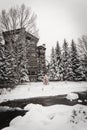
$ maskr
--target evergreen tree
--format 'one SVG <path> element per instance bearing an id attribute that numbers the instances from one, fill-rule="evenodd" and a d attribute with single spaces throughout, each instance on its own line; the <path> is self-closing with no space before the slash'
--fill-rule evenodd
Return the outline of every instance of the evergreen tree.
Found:
<path id="1" fill-rule="evenodd" d="M 4 72 L 5 68 L 5 61 L 4 52 L 4 48 L 2 44 L 0 42 L 0 87 L 4 85 L 3 84 L 5 81 L 5 70 Z"/>
<path id="2" fill-rule="evenodd" d="M 8 87 L 12 86 L 10 87 L 14 86 L 15 82 L 14 74 L 13 67 L 13 60 L 11 52 L 10 54 L 10 49 L 6 50 L 5 45 L 0 44 L 0 86 L 7 87 Z"/>
<path id="3" fill-rule="evenodd" d="M 83 80 L 87 81 L 87 57 L 84 53 L 84 55 L 81 60 L 82 65 L 83 69 L 84 76 Z"/>
<path id="4" fill-rule="evenodd" d="M 61 62 L 61 72 L 60 72 L 62 76 L 62 80 L 70 80 L 68 79 L 69 77 L 69 73 L 70 69 L 69 71 L 70 60 L 69 49 L 68 44 L 64 38 L 63 48 Z"/>
<path id="5" fill-rule="evenodd" d="M 76 46 L 75 42 L 72 40 L 71 47 L 71 59 L 72 73 L 72 79 L 76 81 L 79 81 L 84 79 L 84 75 L 83 70 L 79 57 Z"/>
<path id="6" fill-rule="evenodd" d="M 61 64 L 60 66 L 61 62 L 61 49 L 59 45 L 59 42 L 57 41 L 55 50 L 56 60 L 55 62 L 56 66 L 55 65 L 56 69 L 56 79 L 59 80 L 61 79 L 60 73 L 61 71 Z"/>
<path id="7" fill-rule="evenodd" d="M 22 34 L 21 34 L 16 37 L 15 34 L 13 34 L 9 37 L 8 37 L 6 42 L 3 46 L 3 50 L 1 54 L 3 54 L 1 58 L 3 59 L 3 55 L 4 55 L 3 70 L 4 76 L 3 74 L 4 80 L 3 84 L 4 83 L 8 85 L 6 86 L 13 87 L 18 84 L 25 81 L 29 81 L 29 78 L 27 73 L 26 64 L 26 46 L 22 37 Z"/>
<path id="8" fill-rule="evenodd" d="M 50 66 L 49 70 L 50 68 L 49 76 L 50 80 L 56 80 L 56 69 L 55 65 L 56 67 L 56 62 L 55 51 L 53 47 L 52 46 L 51 57 Z"/>
<path id="9" fill-rule="evenodd" d="M 15 78 L 18 83 L 24 82 L 25 81 L 29 81 L 28 74 L 27 75 L 26 61 L 27 60 L 26 57 L 26 45 L 24 41 L 22 31 L 18 36 L 14 35 L 13 36 L 13 44 L 12 42 L 13 48 L 14 62 L 14 66 L 13 64 L 14 68 L 14 69 L 16 73 L 16 77 Z"/>
<path id="10" fill-rule="evenodd" d="M 59 42 L 57 40 L 55 51 L 56 57 L 56 61 L 57 61 L 61 62 L 59 60 L 61 56 L 61 50 L 59 44 Z"/>
<path id="11" fill-rule="evenodd" d="M 5 59 L 4 63 L 5 61 L 4 69 L 6 81 L 4 82 L 7 83 L 7 86 L 12 86 L 10 87 L 14 86 L 16 81 L 15 82 L 15 77 L 14 64 L 14 57 L 12 57 L 12 52 L 10 48 L 7 49 L 7 47 L 6 49 L 4 45 L 4 51 Z"/>

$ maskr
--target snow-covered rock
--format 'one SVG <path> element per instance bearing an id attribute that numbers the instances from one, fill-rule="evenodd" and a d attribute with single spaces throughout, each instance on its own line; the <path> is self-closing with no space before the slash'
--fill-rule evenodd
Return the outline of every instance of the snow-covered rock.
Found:
<path id="1" fill-rule="evenodd" d="M 78 100 L 79 103 L 83 102 L 81 101 L 83 100 Z"/>
<path id="2" fill-rule="evenodd" d="M 0 106 L 0 112 L 12 111 L 16 111 L 15 110 L 21 111 L 22 109 L 18 107 L 13 108 L 6 106 Z"/>
<path id="3" fill-rule="evenodd" d="M 66 99 L 71 100 L 69 101 L 75 100 L 79 98 L 78 94 L 73 93 L 69 93 L 68 95 L 67 93 Z"/>
<path id="4" fill-rule="evenodd" d="M 0 106 L 0 112 L 4 112 L 8 110 L 12 110 L 13 109 L 7 106 Z"/>

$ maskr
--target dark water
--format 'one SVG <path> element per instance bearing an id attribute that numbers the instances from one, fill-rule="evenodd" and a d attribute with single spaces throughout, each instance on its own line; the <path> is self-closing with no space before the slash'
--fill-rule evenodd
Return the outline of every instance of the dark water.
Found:
<path id="1" fill-rule="evenodd" d="M 72 106 L 76 104 L 80 104 L 87 105 L 87 101 L 85 101 L 85 99 L 87 100 L 87 92 L 78 92 L 79 98 L 80 99 L 71 101 L 66 99 L 66 95 L 51 96 L 45 97 L 40 97 L 25 99 L 19 99 L 5 102 L 1 103 L 0 102 L 0 106 L 8 106 L 14 108 L 19 107 L 23 109 L 19 110 L 16 110 L 16 109 L 5 111 L 0 112 L 0 129 L 5 128 L 3 127 L 9 126 L 9 122 L 15 117 L 19 115 L 24 116 L 27 111 L 26 112 L 23 108 L 28 104 L 32 103 L 36 104 L 40 104 L 44 106 L 48 106 L 57 104 L 61 104 L 68 105 Z M 82 100 L 82 102 L 78 102 L 78 100 Z"/>
<path id="2" fill-rule="evenodd" d="M 23 114 L 24 116 L 27 111 L 21 110 L 8 110 L 6 111 L 1 111 L 0 114 L 0 130 L 5 127 L 9 126 L 9 122 L 14 118 L 19 115 L 23 116 Z"/>

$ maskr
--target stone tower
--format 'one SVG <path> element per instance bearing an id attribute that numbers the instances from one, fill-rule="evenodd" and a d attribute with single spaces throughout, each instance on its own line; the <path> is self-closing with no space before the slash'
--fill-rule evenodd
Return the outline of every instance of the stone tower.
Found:
<path id="1" fill-rule="evenodd" d="M 12 50 L 10 47 L 13 47 L 13 49 L 13 51 L 15 46 L 16 48 L 18 43 L 19 44 L 20 42 L 20 44 L 24 49 L 23 53 L 24 52 L 26 52 L 22 54 L 22 58 L 23 58 L 27 68 L 30 81 L 37 81 L 38 77 L 38 72 L 41 71 L 45 72 L 46 67 L 45 62 L 45 51 L 46 49 L 44 44 L 39 46 L 37 46 L 37 44 L 39 40 L 38 38 L 29 33 L 25 31 L 25 28 L 21 28 L 21 29 L 12 30 L 3 32 L 3 36 L 5 41 L 5 48 L 11 50 Z M 11 45 L 12 43 L 12 46 Z"/>

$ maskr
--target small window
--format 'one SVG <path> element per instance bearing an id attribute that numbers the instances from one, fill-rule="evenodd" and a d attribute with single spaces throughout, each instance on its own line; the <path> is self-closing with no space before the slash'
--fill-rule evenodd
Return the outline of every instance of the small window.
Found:
<path id="1" fill-rule="evenodd" d="M 31 40 L 31 37 L 26 37 L 27 40 Z"/>

